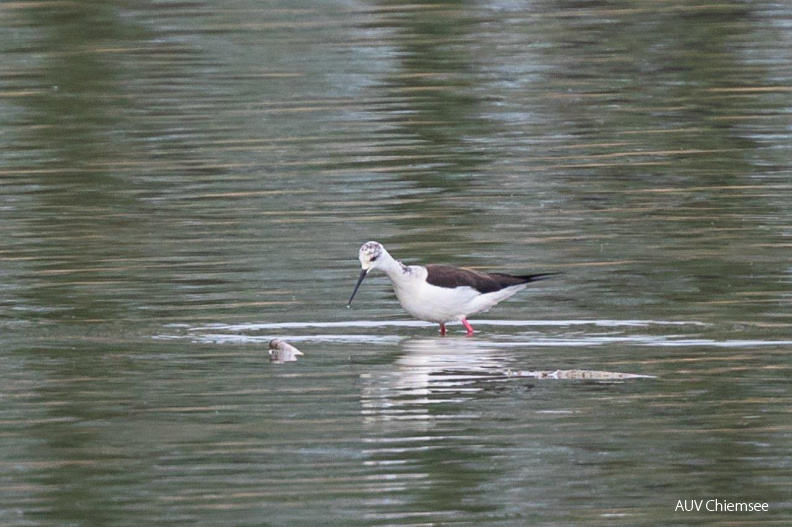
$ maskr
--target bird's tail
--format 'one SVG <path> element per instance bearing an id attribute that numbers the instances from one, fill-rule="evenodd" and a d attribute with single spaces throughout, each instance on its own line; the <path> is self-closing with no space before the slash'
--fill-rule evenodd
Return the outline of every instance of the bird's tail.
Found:
<path id="1" fill-rule="evenodd" d="M 552 276 L 559 275 L 563 273 L 557 272 L 551 272 L 549 273 L 544 273 L 525 275 L 516 275 L 516 277 L 524 281 L 524 283 L 528 283 L 546 279 Z"/>

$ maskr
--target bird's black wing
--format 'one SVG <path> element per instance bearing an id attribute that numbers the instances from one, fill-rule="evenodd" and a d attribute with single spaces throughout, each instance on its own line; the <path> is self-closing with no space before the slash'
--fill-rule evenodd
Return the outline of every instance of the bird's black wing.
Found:
<path id="1" fill-rule="evenodd" d="M 427 282 L 438 287 L 451 288 L 468 286 L 483 294 L 499 291 L 507 287 L 531 282 L 543 279 L 557 273 L 547 273 L 515 276 L 503 273 L 485 273 L 468 269 L 442 265 L 427 265 Z"/>

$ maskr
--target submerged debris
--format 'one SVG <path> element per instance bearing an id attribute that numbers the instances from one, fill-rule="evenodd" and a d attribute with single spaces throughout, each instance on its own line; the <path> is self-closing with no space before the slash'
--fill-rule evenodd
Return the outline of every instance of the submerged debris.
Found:
<path id="1" fill-rule="evenodd" d="M 277 363 L 293 362 L 298 360 L 298 356 L 304 356 L 303 353 L 293 346 L 286 342 L 276 338 L 271 340 L 269 343 L 269 351 L 270 361 Z"/>
<path id="2" fill-rule="evenodd" d="M 602 371 L 573 369 L 575 370 L 555 370 L 517 371 L 507 370 L 506 375 L 510 377 L 526 377 L 540 379 L 558 379 L 579 380 L 583 379 L 592 380 L 620 380 L 644 378 L 645 379 L 652 379 L 656 378 L 655 376 L 636 374 Z"/>

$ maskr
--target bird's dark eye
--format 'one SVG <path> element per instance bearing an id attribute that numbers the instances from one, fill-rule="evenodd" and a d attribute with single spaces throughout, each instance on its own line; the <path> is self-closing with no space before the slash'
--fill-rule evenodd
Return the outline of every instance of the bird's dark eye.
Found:
<path id="1" fill-rule="evenodd" d="M 370 258 L 370 261 L 376 261 L 378 257 L 378 255 L 375 255 Z"/>

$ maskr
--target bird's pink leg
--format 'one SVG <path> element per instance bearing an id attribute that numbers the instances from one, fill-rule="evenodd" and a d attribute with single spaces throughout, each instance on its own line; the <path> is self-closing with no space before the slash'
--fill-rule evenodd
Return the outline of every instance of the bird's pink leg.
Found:
<path id="1" fill-rule="evenodd" d="M 446 329 L 445 324 L 441 323 L 440 324 L 440 334 L 441 336 L 445 336 L 446 334 Z"/>
<path id="2" fill-rule="evenodd" d="M 474 331 L 473 327 L 470 324 L 467 320 L 463 318 L 461 321 L 467 330 L 467 336 L 469 336 L 473 335 Z"/>

